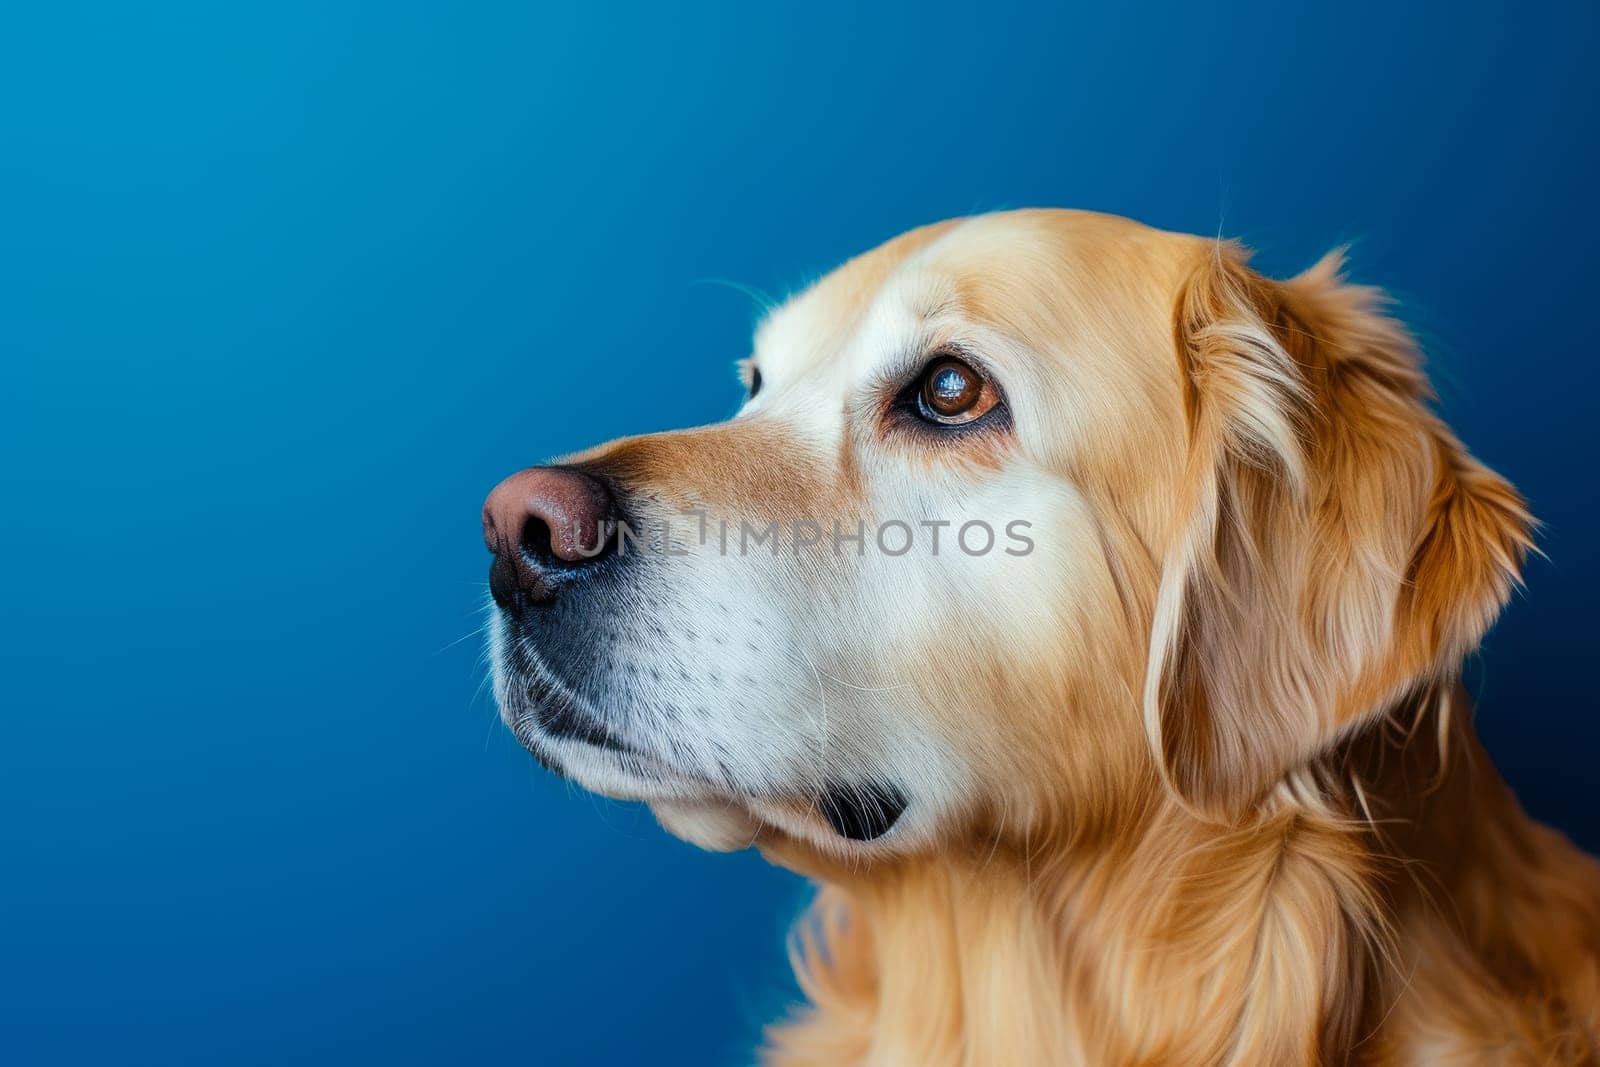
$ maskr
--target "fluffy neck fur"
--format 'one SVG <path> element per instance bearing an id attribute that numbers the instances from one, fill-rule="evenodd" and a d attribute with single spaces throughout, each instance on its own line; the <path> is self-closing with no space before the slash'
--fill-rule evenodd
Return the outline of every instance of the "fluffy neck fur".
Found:
<path id="1" fill-rule="evenodd" d="M 1538 1062 L 1576 1062 L 1600 1032 L 1600 974 L 1586 950 L 1600 928 L 1600 894 L 1563 893 L 1577 864 L 1591 885 L 1600 885 L 1592 866 L 1561 840 L 1526 820 L 1478 749 L 1465 716 L 1445 708 L 1439 737 L 1408 736 L 1394 715 L 1284 782 L 1250 819 L 1230 827 L 1201 821 L 1152 790 L 1148 805 L 1093 840 L 1046 832 L 1024 841 L 974 840 L 969 852 L 912 859 L 860 873 L 836 872 L 799 935 L 795 961 L 811 1011 L 774 1033 L 768 1061 L 777 1064 L 1214 1064 L 1406 1062 L 1520 1042 Z M 1566 976 L 1534 1020 L 1495 1008 L 1509 998 L 1495 974 Z M 1562 948 L 1519 945 L 1514 926 L 1522 921 L 1571 928 Z M 1458 960 L 1442 970 L 1441 989 L 1430 986 L 1438 960 L 1458 955 L 1481 962 L 1482 988 L 1462 979 Z M 1465 1029 L 1451 1030 L 1445 1002 L 1459 1005 Z"/>

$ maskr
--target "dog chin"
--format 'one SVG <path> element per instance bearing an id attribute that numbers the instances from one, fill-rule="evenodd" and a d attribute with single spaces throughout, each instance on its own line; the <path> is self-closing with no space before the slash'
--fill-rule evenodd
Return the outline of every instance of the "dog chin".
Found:
<path id="1" fill-rule="evenodd" d="M 736 801 L 662 799 L 649 802 L 651 810 L 663 828 L 675 836 L 708 851 L 721 852 L 737 851 L 752 846 L 760 835 L 762 824 L 751 812 Z"/>
<path id="2" fill-rule="evenodd" d="M 899 821 L 872 838 L 840 832 L 819 806 L 811 803 L 725 798 L 695 799 L 653 799 L 648 804 L 663 829 L 696 847 L 715 852 L 732 852 L 759 845 L 766 851 L 777 845 L 770 857 L 803 873 L 807 864 L 793 851 L 796 845 L 807 855 L 852 860 L 899 853 L 916 833 L 904 824 L 910 820 Z"/>

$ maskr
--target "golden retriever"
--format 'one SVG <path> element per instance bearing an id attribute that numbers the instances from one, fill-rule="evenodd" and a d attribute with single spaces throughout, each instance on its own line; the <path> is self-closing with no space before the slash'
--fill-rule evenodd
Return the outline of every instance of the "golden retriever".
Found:
<path id="1" fill-rule="evenodd" d="M 488 499 L 494 684 L 504 720 L 543 763 L 594 791 L 648 801 L 667 830 L 710 849 L 752 846 L 823 885 L 794 945 L 808 1007 L 772 1030 L 763 1056 L 776 1065 L 1600 1063 L 1600 866 L 1522 812 L 1477 742 L 1459 672 L 1516 585 L 1533 524 L 1515 489 L 1472 457 L 1433 411 L 1414 343 L 1375 290 L 1346 283 L 1337 254 L 1283 282 L 1253 272 L 1241 247 L 1090 213 L 1034 209 L 951 221 L 912 231 L 844 265 L 766 316 L 744 368 L 751 396 L 723 425 L 629 438 L 507 479 Z"/>

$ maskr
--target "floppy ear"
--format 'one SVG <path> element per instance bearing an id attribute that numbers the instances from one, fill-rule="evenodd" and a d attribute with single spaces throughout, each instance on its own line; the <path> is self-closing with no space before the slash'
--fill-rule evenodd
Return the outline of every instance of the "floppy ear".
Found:
<path id="1" fill-rule="evenodd" d="M 1169 539 L 1156 606 L 1144 700 L 1145 723 L 1164 779 L 1193 807 L 1214 814 L 1236 813 L 1295 768 L 1412 692 L 1454 677 L 1508 597 L 1530 543 L 1531 520 L 1510 484 L 1472 459 L 1427 406 L 1431 396 L 1407 332 L 1383 314 L 1381 293 L 1343 283 L 1337 252 L 1290 282 L 1273 282 L 1249 270 L 1242 249 L 1221 243 L 1193 270 L 1175 309 L 1175 336 L 1185 397 L 1189 447 L 1176 528 Z"/>

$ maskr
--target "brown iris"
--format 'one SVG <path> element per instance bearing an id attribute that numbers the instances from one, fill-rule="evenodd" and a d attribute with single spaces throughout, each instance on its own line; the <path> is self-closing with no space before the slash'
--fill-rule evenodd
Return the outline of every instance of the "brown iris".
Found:
<path id="1" fill-rule="evenodd" d="M 947 425 L 960 425 L 975 420 L 993 407 L 998 398 L 996 391 L 977 371 L 961 360 L 951 357 L 941 357 L 930 364 L 924 372 L 918 396 L 918 404 L 921 415 L 930 421 Z"/>

